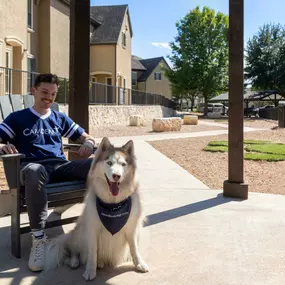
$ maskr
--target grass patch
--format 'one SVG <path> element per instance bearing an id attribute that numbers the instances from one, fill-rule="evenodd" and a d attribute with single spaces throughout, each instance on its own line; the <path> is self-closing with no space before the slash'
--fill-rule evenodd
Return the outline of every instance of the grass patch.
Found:
<path id="1" fill-rule="evenodd" d="M 273 161 L 284 161 L 285 159 L 285 155 L 275 154 L 261 153 L 257 153 L 251 152 L 249 153 L 245 153 L 244 155 L 244 159 L 249 160 L 251 160 L 262 161 L 260 160 L 272 162 Z"/>
<path id="2" fill-rule="evenodd" d="M 207 146 L 203 149 L 204 151 L 215 152 L 226 152 L 228 151 L 228 147 L 226 146 L 222 146 L 216 145 L 218 146 Z"/>
<path id="3" fill-rule="evenodd" d="M 244 159 L 249 160 L 254 160 L 258 161 L 262 160 L 267 161 L 281 161 L 285 160 L 285 144 L 277 143 L 271 143 L 270 141 L 260 140 L 245 140 L 244 142 L 245 150 Z M 204 151 L 215 152 L 228 152 L 228 141 L 210 141 L 207 146 L 203 149 Z"/>
<path id="4" fill-rule="evenodd" d="M 250 144 L 269 144 L 270 142 L 271 141 L 257 140 L 244 140 L 244 143 L 245 145 Z M 210 141 L 208 144 L 208 146 L 228 146 L 228 141 Z"/>
<path id="5" fill-rule="evenodd" d="M 277 144 L 271 143 L 273 144 L 263 144 L 253 145 L 249 145 L 245 147 L 245 150 L 249 152 L 255 152 L 269 154 L 274 154 L 285 155 L 285 144 Z"/>
<path id="6" fill-rule="evenodd" d="M 208 144 L 208 146 L 226 146 L 227 147 L 228 146 L 228 142 L 226 141 L 210 141 Z"/>

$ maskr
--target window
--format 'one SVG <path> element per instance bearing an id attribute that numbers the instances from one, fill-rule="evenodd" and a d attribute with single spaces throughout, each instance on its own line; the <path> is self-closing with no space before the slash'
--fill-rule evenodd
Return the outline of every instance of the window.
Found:
<path id="1" fill-rule="evenodd" d="M 154 80 L 161 80 L 161 72 L 155 72 L 154 75 Z"/>
<path id="2" fill-rule="evenodd" d="M 27 0 L 27 22 L 28 28 L 32 29 L 32 0 Z"/>
<path id="3" fill-rule="evenodd" d="M 132 83 L 133 87 L 135 85 L 137 85 L 137 72 L 132 72 Z"/>
<path id="4" fill-rule="evenodd" d="M 124 32 L 122 32 L 122 45 L 125 49 L 126 45 L 126 33 Z"/>

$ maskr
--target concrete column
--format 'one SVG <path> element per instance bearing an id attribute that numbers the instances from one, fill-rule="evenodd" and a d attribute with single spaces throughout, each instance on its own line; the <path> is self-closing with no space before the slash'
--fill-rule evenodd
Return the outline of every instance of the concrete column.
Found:
<path id="1" fill-rule="evenodd" d="M 223 192 L 224 196 L 246 199 L 248 198 L 248 185 L 244 183 L 244 148 L 243 141 L 244 133 L 243 129 L 244 125 L 243 99 L 244 87 L 244 40 L 244 0 L 229 0 L 229 132 L 228 139 L 229 143 L 228 162 L 228 179 L 224 183 L 224 187 Z"/>
<path id="2" fill-rule="evenodd" d="M 89 130 L 89 91 L 90 47 L 90 0 L 70 0 L 70 50 L 69 93 L 69 116 L 78 124 L 85 129 L 88 134 Z M 73 153 L 69 153 L 69 159 L 75 159 L 79 158 Z"/>

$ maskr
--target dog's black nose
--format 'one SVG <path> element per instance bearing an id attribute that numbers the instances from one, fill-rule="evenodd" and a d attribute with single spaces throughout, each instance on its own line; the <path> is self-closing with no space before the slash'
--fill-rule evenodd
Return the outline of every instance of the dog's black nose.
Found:
<path id="1" fill-rule="evenodd" d="M 118 182 L 121 176 L 116 174 L 113 174 L 112 176 L 115 182 L 116 181 L 117 183 L 117 180 Z"/>

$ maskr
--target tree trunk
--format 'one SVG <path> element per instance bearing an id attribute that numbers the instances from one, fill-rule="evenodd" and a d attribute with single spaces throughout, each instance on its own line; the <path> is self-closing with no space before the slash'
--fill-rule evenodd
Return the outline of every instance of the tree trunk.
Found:
<path id="1" fill-rule="evenodd" d="M 191 111 L 193 111 L 194 107 L 195 99 L 191 99 Z"/>
<path id="2" fill-rule="evenodd" d="M 208 98 L 206 96 L 204 97 L 205 101 L 204 112 L 204 116 L 206 117 L 208 113 Z"/>

